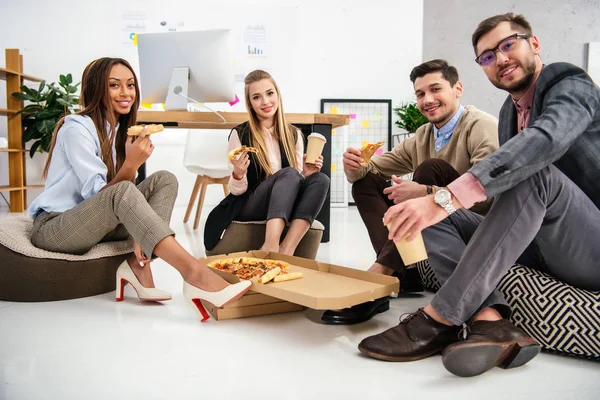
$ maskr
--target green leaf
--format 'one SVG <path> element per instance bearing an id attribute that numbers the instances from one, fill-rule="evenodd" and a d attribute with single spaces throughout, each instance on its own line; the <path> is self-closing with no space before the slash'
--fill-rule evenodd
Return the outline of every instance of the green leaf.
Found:
<path id="1" fill-rule="evenodd" d="M 70 85 L 67 87 L 67 91 L 70 93 L 76 93 L 77 91 L 77 87 L 75 86 Z"/>
<path id="2" fill-rule="evenodd" d="M 37 150 L 41 143 L 41 141 L 38 141 L 34 142 L 30 149 L 29 155 L 30 153 L 30 158 L 33 158 Z"/>
<path id="3" fill-rule="evenodd" d="M 40 146 L 41 148 L 45 152 L 49 152 L 50 148 L 51 140 L 52 136 L 51 135 L 47 135 L 47 136 L 42 137 Z"/>
<path id="4" fill-rule="evenodd" d="M 68 101 L 62 98 L 58 98 L 56 101 L 60 104 L 65 107 L 70 107 L 71 105 L 72 104 Z"/>
<path id="5" fill-rule="evenodd" d="M 11 95 L 21 100 L 35 102 L 37 98 L 28 94 L 17 92 L 13 93 Z"/>
<path id="6" fill-rule="evenodd" d="M 67 84 L 69 84 L 70 85 L 73 81 L 72 76 L 73 75 L 69 73 L 68 75 L 67 73 L 66 80 Z"/>
<path id="7" fill-rule="evenodd" d="M 41 120 L 37 120 L 35 126 L 36 129 L 45 134 L 51 133 L 54 127 L 51 123 L 52 121 L 45 119 Z"/>
<path id="8" fill-rule="evenodd" d="M 24 128 L 22 138 L 23 143 L 26 143 L 35 138 L 34 137 L 34 136 L 37 131 L 30 127 L 26 128 Z"/>
<path id="9" fill-rule="evenodd" d="M 39 86 L 38 91 L 40 94 L 43 91 L 46 85 L 46 82 L 43 80 L 42 80 Z"/>

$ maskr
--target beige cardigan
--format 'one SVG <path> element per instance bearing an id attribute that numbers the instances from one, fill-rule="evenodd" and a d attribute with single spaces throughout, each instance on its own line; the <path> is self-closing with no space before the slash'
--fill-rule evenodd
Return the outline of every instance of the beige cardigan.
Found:
<path id="1" fill-rule="evenodd" d="M 437 154 L 435 150 L 435 141 L 432 123 L 428 123 L 420 127 L 414 136 L 404 140 L 391 150 L 381 155 L 373 157 L 368 164 L 357 171 L 344 170 L 348 181 L 352 183 L 362 178 L 369 172 L 376 173 L 386 179 L 390 179 L 391 175 L 401 176 L 413 172 L 425 160 L 435 158 L 445 160 L 455 168 L 461 175 L 473 166 L 496 150 L 499 146 L 498 139 L 498 120 L 491 115 L 468 105 L 457 124 L 450 140 Z"/>

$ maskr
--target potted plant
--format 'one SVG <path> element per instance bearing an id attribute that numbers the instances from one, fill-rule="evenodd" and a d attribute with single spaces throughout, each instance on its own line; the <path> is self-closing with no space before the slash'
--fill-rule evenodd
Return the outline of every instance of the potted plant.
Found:
<path id="1" fill-rule="evenodd" d="M 400 107 L 392 109 L 395 111 L 399 119 L 395 122 L 398 127 L 405 130 L 409 133 L 415 133 L 418 128 L 424 124 L 428 123 L 427 119 L 419 110 L 415 102 L 409 103 L 403 103 Z"/>
<path id="2" fill-rule="evenodd" d="M 79 100 L 78 96 L 75 95 L 79 83 L 73 85 L 72 74 L 67 75 L 60 75 L 58 87 L 54 82 L 47 85 L 45 81 L 41 82 L 37 90 L 24 85 L 20 87 L 21 92 L 12 93 L 13 96 L 30 103 L 17 113 L 22 115 L 23 135 L 23 144 L 33 140 L 29 153 L 32 158 L 37 151 L 42 152 L 48 152 L 50 147 L 54 128 L 58 121 L 65 115 L 71 114 L 77 105 Z"/>

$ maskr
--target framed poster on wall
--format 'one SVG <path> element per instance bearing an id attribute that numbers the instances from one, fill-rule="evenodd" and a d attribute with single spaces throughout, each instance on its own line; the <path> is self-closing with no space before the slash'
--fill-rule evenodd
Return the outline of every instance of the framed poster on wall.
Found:
<path id="1" fill-rule="evenodd" d="M 342 157 L 345 150 L 349 147 L 361 148 L 366 143 L 372 143 L 382 141 L 386 143 L 377 151 L 377 155 L 392 149 L 392 110 L 391 99 L 322 99 L 320 112 L 326 114 L 348 114 L 350 118 L 350 125 L 332 130 L 331 200 L 331 207 L 345 207 L 354 203 L 351 193 L 351 186 L 347 181 L 343 172 Z"/>

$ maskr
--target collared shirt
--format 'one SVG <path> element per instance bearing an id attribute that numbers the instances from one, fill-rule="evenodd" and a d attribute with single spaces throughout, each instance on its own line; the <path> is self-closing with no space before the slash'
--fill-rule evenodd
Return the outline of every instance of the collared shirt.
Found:
<path id="1" fill-rule="evenodd" d="M 484 188 L 476 177 L 472 174 L 467 172 L 447 186 L 448 188 L 458 200 L 464 208 L 471 208 L 475 203 L 485 201 L 488 197 Z M 537 82 L 537 78 L 524 95 L 516 102 L 514 101 L 517 112 L 518 125 L 517 130 L 519 133 L 526 128 L 528 123 L 535 89 Z"/>
<path id="2" fill-rule="evenodd" d="M 40 210 L 51 212 L 63 212 L 68 210 L 99 192 L 107 183 L 107 168 L 101 157 L 100 145 L 95 125 L 89 116 L 71 115 L 66 117 L 63 126 L 58 131 L 44 190 L 31 204 L 28 210 L 33 219 Z M 116 150 L 113 145 L 113 160 L 116 161 Z M 110 127 L 107 122 L 107 131 Z"/>
<path id="3" fill-rule="evenodd" d="M 533 103 L 533 97 L 537 81 L 537 79 L 529 88 L 523 96 L 517 101 L 513 99 L 516 109 L 518 122 L 517 129 L 518 134 L 527 127 L 531 110 L 531 107 Z"/>
<path id="4" fill-rule="evenodd" d="M 461 104 L 457 111 L 451 119 L 444 125 L 438 129 L 434 123 L 433 129 L 435 140 L 435 151 L 438 152 L 447 144 L 448 144 L 451 138 L 457 124 L 465 109 Z"/>

